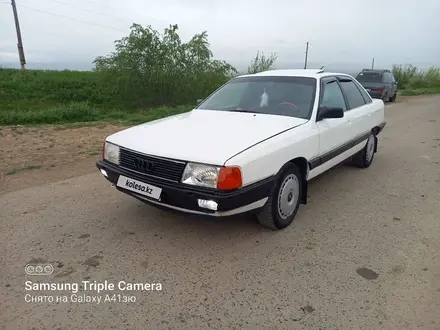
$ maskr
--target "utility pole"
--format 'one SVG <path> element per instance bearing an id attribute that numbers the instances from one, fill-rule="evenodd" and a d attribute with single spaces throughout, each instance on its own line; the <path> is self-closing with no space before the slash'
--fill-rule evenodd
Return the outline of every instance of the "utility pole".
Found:
<path id="1" fill-rule="evenodd" d="M 11 0 L 11 5 L 12 5 L 15 23 L 16 30 L 17 36 L 17 44 L 19 56 L 21 67 L 22 71 L 23 69 L 24 71 L 26 62 L 24 52 L 21 34 L 18 16 L 15 0 Z"/>
<path id="2" fill-rule="evenodd" d="M 372 71 L 374 68 L 374 57 L 372 60 Z"/>
<path id="3" fill-rule="evenodd" d="M 307 41 L 306 46 L 305 60 L 304 69 L 308 68 L 307 67 L 308 55 L 309 41 L 308 43 Z"/>

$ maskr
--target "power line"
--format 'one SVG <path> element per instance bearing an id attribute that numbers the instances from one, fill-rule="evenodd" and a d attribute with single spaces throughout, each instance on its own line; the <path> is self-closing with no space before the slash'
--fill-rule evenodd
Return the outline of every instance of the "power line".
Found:
<path id="1" fill-rule="evenodd" d="M 112 16 L 101 13 L 91 10 L 78 6 L 67 3 L 61 1 L 55 0 L 49 0 L 49 1 L 73 8 L 81 10 L 87 12 L 100 15 L 106 17 L 119 20 L 123 20 L 130 21 L 127 19 L 122 17 Z"/>
<path id="2" fill-rule="evenodd" d="M 110 8 L 108 5 L 104 5 L 100 3 L 94 1 L 88 0 L 84 0 L 82 1 L 87 2 L 101 7 L 105 7 Z"/>
<path id="3" fill-rule="evenodd" d="M 95 23 L 90 22 L 66 16 L 57 14 L 50 12 L 34 8 L 22 5 L 17 5 L 19 6 L 27 9 L 30 10 L 46 14 L 62 18 L 67 19 L 74 21 L 80 22 L 86 24 L 95 26 L 107 29 L 116 31 L 123 32 L 125 33 L 126 31 L 102 25 Z"/>

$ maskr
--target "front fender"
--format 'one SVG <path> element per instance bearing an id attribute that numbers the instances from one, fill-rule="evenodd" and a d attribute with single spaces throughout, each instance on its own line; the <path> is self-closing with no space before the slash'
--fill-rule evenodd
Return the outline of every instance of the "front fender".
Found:
<path id="1" fill-rule="evenodd" d="M 240 166 L 242 170 L 243 180 L 243 185 L 246 185 L 276 175 L 284 165 L 293 160 L 298 158 L 302 158 L 308 161 L 318 154 L 319 146 L 319 133 L 315 123 L 310 121 L 307 123 L 266 140 L 236 155 L 228 160 L 225 164 L 227 166 Z"/>

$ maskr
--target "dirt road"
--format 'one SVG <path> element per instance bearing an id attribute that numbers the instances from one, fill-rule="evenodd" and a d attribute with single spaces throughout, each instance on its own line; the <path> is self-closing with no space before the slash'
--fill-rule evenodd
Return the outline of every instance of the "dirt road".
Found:
<path id="1" fill-rule="evenodd" d="M 11 329 L 309 329 L 440 329 L 440 121 L 439 96 L 410 99 L 387 107 L 387 125 L 380 139 L 380 145 L 372 166 L 365 170 L 342 165 L 310 182 L 309 205 L 302 205 L 294 224 L 284 231 L 272 232 L 260 227 L 250 217 L 205 220 L 155 209 L 116 191 L 98 172 L 0 194 L 0 328 Z M 161 291 L 122 291 L 117 288 L 103 292 L 41 291 L 26 290 L 25 281 L 79 284 L 83 281 L 161 283 Z M 55 272 L 47 276 L 25 275 L 25 264 L 43 262 L 52 264 Z M 68 301 L 25 302 L 35 296 L 67 297 Z M 107 294 L 129 296 L 130 302 L 104 301 Z M 102 301 L 78 302 L 84 295 L 101 297 Z"/>

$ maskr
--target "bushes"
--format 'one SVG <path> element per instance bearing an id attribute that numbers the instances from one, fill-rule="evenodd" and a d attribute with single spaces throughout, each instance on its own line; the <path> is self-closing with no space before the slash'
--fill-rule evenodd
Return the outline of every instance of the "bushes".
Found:
<path id="1" fill-rule="evenodd" d="M 103 83 L 112 84 L 111 95 L 119 102 L 130 108 L 165 106 L 175 106 L 181 104 L 194 103 L 198 98 L 205 97 L 231 77 L 236 71 L 232 66 L 222 61 L 214 60 L 210 51 L 206 32 L 194 35 L 188 42 L 183 43 L 180 38 L 177 25 L 172 25 L 161 34 L 152 28 L 134 24 L 131 28 L 131 32 L 129 36 L 116 41 L 115 52 L 105 57 L 98 57 L 94 62 L 96 66 L 95 70 L 99 75 Z"/>
<path id="2" fill-rule="evenodd" d="M 399 65 L 394 65 L 392 71 L 395 78 L 399 83 L 398 87 L 402 90 L 415 90 L 424 91 L 435 90 L 440 89 L 440 68 L 432 67 L 427 70 L 420 70 L 416 67 L 410 64 L 405 66 Z M 407 91 L 403 94 L 410 95 L 419 95 L 419 93 L 412 93 Z"/>

